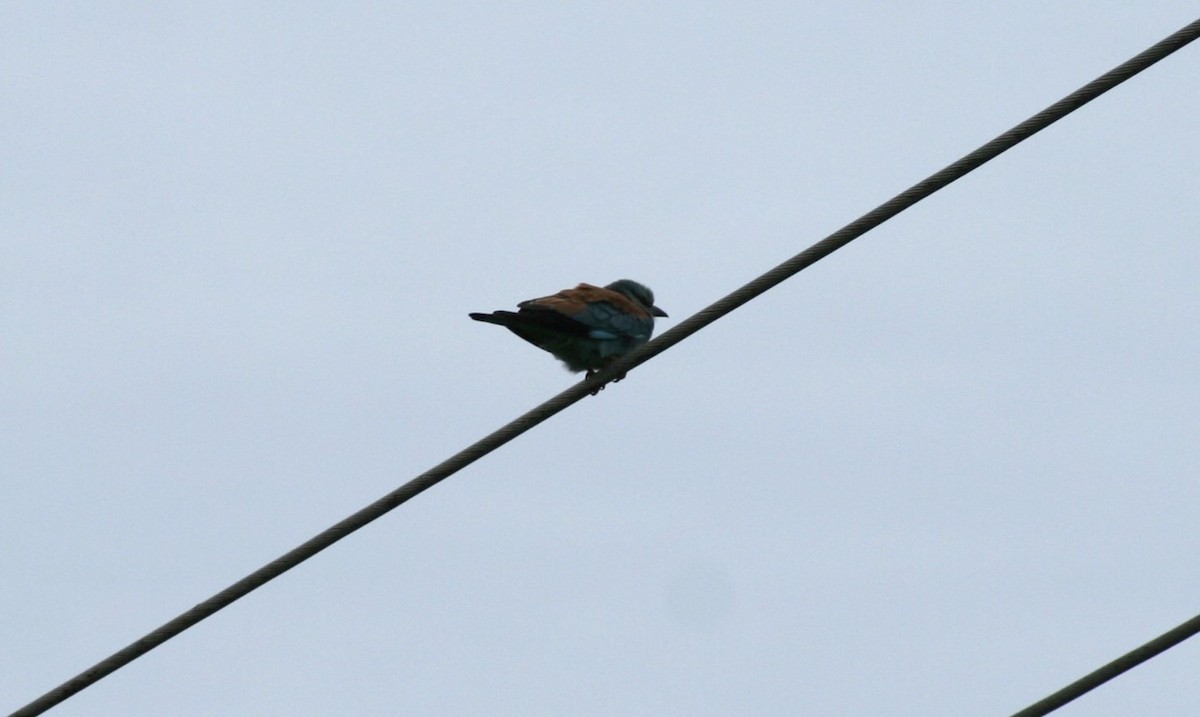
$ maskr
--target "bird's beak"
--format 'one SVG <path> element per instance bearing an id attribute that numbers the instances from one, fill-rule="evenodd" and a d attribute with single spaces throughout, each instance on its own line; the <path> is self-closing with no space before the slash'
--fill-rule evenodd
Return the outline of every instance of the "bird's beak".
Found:
<path id="1" fill-rule="evenodd" d="M 651 306 L 651 314 L 655 316 L 662 317 L 668 317 L 668 315 L 665 311 L 660 308 L 656 306 Z"/>

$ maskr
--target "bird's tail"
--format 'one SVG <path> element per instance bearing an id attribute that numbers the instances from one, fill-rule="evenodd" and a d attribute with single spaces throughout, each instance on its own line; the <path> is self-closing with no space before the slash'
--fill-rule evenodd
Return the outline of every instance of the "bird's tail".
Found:
<path id="1" fill-rule="evenodd" d="M 498 325 L 507 327 L 512 325 L 514 319 L 518 315 L 513 312 L 503 311 L 497 311 L 492 313 L 469 313 L 469 317 L 474 320 Z"/>

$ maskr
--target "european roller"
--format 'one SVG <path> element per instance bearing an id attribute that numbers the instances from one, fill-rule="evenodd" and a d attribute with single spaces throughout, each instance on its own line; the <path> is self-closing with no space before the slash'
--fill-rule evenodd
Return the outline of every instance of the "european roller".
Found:
<path id="1" fill-rule="evenodd" d="M 654 329 L 654 317 L 666 317 L 667 313 L 654 305 L 654 296 L 649 288 L 635 281 L 623 279 L 602 287 L 583 283 L 550 296 L 519 302 L 517 312 L 469 313 L 471 319 L 504 326 L 521 338 L 555 356 L 572 372 L 586 371 L 589 377 L 616 359 L 648 341 Z"/>

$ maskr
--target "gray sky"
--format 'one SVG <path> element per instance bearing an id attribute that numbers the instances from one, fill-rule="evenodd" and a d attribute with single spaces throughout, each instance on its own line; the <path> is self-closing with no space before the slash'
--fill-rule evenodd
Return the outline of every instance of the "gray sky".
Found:
<path id="1" fill-rule="evenodd" d="M 1182 2 L 854 3 L 5 3 L 0 6 L 0 614 L 0 711 L 16 708 L 571 384 L 554 359 L 501 330 L 466 318 L 585 281 L 642 280 L 675 323 L 1195 18 L 1195 3 Z M 294 715 L 995 715 L 1011 713 L 1200 611 L 1199 270 L 1200 48 L 1190 47 L 465 471 L 57 708 L 54 715 Z M 1194 714 L 1200 704 L 1200 643 L 1186 643 L 1059 712 L 1064 715 Z"/>

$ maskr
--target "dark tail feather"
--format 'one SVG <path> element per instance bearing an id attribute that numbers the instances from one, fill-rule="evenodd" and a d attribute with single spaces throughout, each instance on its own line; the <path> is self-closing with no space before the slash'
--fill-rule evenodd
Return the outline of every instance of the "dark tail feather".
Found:
<path id="1" fill-rule="evenodd" d="M 523 308 L 520 312 L 496 311 L 490 314 L 478 313 L 469 313 L 470 319 L 500 325 L 510 329 L 527 340 L 538 344 L 537 336 L 553 337 L 558 336 L 587 337 L 591 327 L 553 310 Z"/>
<path id="2" fill-rule="evenodd" d="M 470 313 L 469 317 L 477 321 L 491 323 L 507 327 L 512 324 L 512 319 L 516 317 L 515 312 L 500 311 L 492 313 Z"/>

